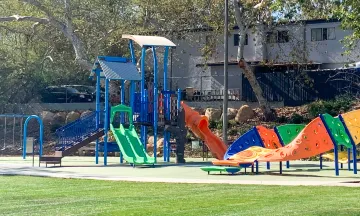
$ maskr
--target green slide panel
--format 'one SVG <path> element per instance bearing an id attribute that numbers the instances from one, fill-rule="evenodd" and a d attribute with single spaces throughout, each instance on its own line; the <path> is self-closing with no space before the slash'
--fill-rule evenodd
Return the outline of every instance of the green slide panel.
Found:
<path id="1" fill-rule="evenodd" d="M 119 128 L 115 128 L 111 123 L 110 128 L 113 134 L 122 154 L 124 159 L 129 163 L 136 164 L 151 164 L 151 165 L 155 164 L 155 158 L 148 155 L 141 142 L 135 130 L 134 126 L 132 122 L 132 117 L 130 120 L 129 128 L 125 128 L 121 123 Z M 112 123 L 117 112 L 127 112 L 128 116 L 132 116 L 132 112 L 131 108 L 123 105 L 119 105 L 111 108 L 111 114 L 110 118 Z"/>
<path id="2" fill-rule="evenodd" d="M 352 145 L 349 137 L 347 134 L 343 125 L 338 117 L 335 118 L 331 116 L 332 115 L 325 113 L 327 114 L 322 114 L 323 119 L 325 120 L 325 124 L 327 125 L 329 129 L 331 134 L 332 134 L 334 139 L 335 139 L 336 145 L 340 146 L 341 145 L 345 146 L 347 148 L 352 148 Z"/>
<path id="3" fill-rule="evenodd" d="M 285 146 L 286 145 L 287 145 L 293 141 L 297 136 L 304 128 L 307 125 L 303 124 L 288 124 L 284 125 L 276 127 L 281 138 Z"/>
<path id="4" fill-rule="evenodd" d="M 141 142 L 138 136 L 134 127 L 130 127 L 129 129 L 125 129 L 125 133 L 126 137 L 131 144 L 133 150 L 136 156 L 141 159 L 144 160 L 143 164 L 154 164 L 155 162 L 155 158 L 148 155 Z"/>

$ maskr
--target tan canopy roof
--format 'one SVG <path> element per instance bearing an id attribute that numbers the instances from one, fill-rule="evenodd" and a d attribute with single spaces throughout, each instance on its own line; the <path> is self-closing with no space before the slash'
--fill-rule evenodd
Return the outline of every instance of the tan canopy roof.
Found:
<path id="1" fill-rule="evenodd" d="M 121 36 L 123 37 L 121 38 L 130 39 L 134 41 L 142 47 L 147 46 L 161 46 L 176 47 L 176 46 L 173 42 L 168 39 L 164 37 L 155 36 L 151 36 L 133 35 L 125 35 L 127 34 Z"/>

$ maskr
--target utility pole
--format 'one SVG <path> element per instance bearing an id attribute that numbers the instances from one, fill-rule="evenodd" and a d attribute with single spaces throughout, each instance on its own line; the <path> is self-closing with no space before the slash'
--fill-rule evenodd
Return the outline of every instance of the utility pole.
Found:
<path id="1" fill-rule="evenodd" d="M 226 145 L 228 144 L 227 135 L 228 117 L 227 119 L 228 99 L 228 0 L 225 0 L 225 14 L 224 12 L 225 17 L 224 36 L 224 85 L 223 112 L 223 140 Z"/>

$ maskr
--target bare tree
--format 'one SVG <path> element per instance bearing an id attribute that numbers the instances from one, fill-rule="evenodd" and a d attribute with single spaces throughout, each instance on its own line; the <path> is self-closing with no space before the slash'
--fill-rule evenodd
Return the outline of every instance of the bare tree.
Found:
<path id="1" fill-rule="evenodd" d="M 251 28 L 255 26 L 264 26 L 271 21 L 271 12 L 268 8 L 269 2 L 265 0 L 260 1 L 242 0 L 233 0 L 233 4 L 235 13 L 235 18 L 237 25 L 239 29 L 239 44 L 237 56 L 237 60 L 241 69 L 242 69 L 245 76 L 248 80 L 254 92 L 259 103 L 260 107 L 263 111 L 265 120 L 270 120 L 274 119 L 275 115 L 271 109 L 269 104 L 264 96 L 260 85 L 256 78 L 254 71 L 254 67 L 250 66 L 244 59 L 244 51 L 246 32 Z"/>

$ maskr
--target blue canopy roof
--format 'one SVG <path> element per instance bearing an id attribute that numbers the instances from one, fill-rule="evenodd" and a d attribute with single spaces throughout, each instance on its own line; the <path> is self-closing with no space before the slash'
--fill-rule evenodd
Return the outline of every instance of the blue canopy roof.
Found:
<path id="1" fill-rule="evenodd" d="M 131 61 L 126 58 L 121 57 L 117 57 L 99 56 L 96 60 L 94 64 L 93 69 L 90 75 L 91 76 L 97 75 L 95 73 L 96 69 L 100 69 L 101 73 L 100 76 L 107 79 L 114 80 L 120 80 L 139 81 L 141 80 L 141 76 L 138 71 L 136 67 Z"/>

